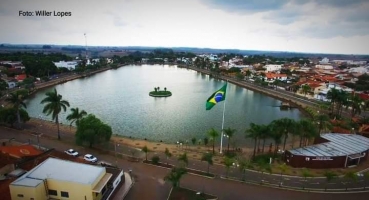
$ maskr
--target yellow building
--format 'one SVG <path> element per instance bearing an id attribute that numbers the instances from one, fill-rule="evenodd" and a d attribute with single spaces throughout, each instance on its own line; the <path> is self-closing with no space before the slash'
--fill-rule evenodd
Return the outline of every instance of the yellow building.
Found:
<path id="1" fill-rule="evenodd" d="M 106 172 L 104 167 L 85 164 L 68 161 L 54 158 L 48 158 L 48 159 L 10 184 L 9 186 L 12 200 L 43 200 L 54 199 L 67 200 L 65 199 L 74 200 L 100 200 L 107 190 L 107 184 L 112 175 L 112 174 Z"/>

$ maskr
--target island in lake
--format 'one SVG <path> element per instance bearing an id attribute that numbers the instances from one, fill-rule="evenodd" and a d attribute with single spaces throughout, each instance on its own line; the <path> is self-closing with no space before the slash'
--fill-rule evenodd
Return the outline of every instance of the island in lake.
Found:
<path id="1" fill-rule="evenodd" d="M 172 95 L 172 94 L 169 90 L 168 92 L 166 87 L 165 86 L 164 90 L 160 90 L 160 87 L 155 87 L 153 92 L 152 90 L 149 94 L 150 96 L 155 97 L 168 97 Z"/>

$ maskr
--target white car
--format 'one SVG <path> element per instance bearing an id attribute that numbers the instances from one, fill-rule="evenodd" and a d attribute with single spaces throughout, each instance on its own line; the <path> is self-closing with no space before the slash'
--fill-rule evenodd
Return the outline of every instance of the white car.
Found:
<path id="1" fill-rule="evenodd" d="M 67 155 L 76 156 L 76 157 L 80 154 L 78 152 L 72 149 L 68 149 L 70 150 L 66 150 L 65 153 L 69 154 Z"/>
<path id="2" fill-rule="evenodd" d="M 86 154 L 84 157 L 84 160 L 91 162 L 97 162 L 97 158 L 94 156 L 90 154 Z"/>

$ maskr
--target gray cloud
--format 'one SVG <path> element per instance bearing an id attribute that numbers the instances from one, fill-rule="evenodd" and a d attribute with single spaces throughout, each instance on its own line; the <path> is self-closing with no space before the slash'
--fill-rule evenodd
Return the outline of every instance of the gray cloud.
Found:
<path id="1" fill-rule="evenodd" d="M 234 12 L 242 12 L 251 13 L 267 11 L 272 10 L 277 10 L 281 8 L 291 0 L 202 0 L 204 3 L 212 7 L 219 9 L 223 9 L 227 11 Z"/>

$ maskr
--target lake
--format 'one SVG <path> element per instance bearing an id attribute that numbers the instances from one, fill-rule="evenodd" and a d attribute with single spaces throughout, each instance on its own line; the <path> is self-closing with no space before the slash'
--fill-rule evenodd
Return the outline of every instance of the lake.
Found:
<path id="1" fill-rule="evenodd" d="M 68 100 L 71 107 L 77 107 L 95 115 L 103 121 L 111 126 L 114 134 L 158 141 L 173 142 L 180 140 L 191 140 L 194 136 L 198 139 L 206 137 L 206 132 L 212 127 L 221 132 L 222 114 L 224 101 L 216 105 L 209 111 L 205 110 L 206 101 L 212 93 L 221 88 L 225 82 L 191 70 L 168 65 L 128 65 L 115 70 L 110 70 L 84 78 L 72 81 L 39 91 L 26 101 L 28 111 L 31 117 L 46 119 L 51 119 L 42 113 L 43 105 L 39 102 L 44 98 L 45 93 L 56 88 L 59 94 L 63 95 L 63 99 Z M 279 106 L 282 102 L 268 96 L 228 83 L 225 114 L 225 128 L 231 127 L 237 130 L 234 140 L 239 144 L 246 144 L 251 145 L 253 141 L 246 141 L 244 134 L 250 123 L 266 124 L 276 119 L 286 117 L 297 120 L 303 117 L 302 113 L 297 109 L 281 110 Z M 149 92 L 154 90 L 154 87 L 160 87 L 161 91 L 165 87 L 174 94 L 170 97 L 162 98 L 149 97 Z M 65 119 L 69 112 L 60 113 L 60 121 L 64 124 L 70 123 Z"/>

